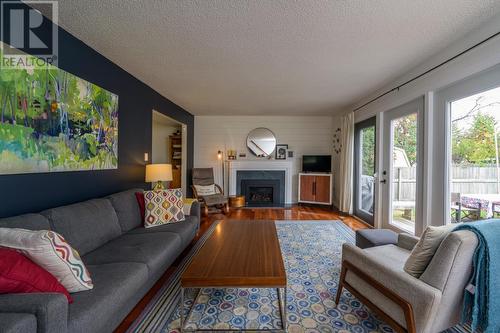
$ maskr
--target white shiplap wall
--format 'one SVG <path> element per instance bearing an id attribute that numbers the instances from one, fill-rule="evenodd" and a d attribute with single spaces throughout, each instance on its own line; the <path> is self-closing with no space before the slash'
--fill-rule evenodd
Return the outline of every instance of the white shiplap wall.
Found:
<path id="1" fill-rule="evenodd" d="M 194 167 L 214 167 L 216 182 L 222 184 L 222 164 L 217 159 L 217 151 L 221 150 L 225 152 L 229 149 L 247 153 L 247 159 L 255 159 L 246 148 L 246 137 L 251 130 L 258 127 L 266 127 L 275 133 L 278 143 L 289 145 L 289 150 L 294 151 L 294 169 L 292 195 L 293 202 L 297 202 L 297 195 L 298 173 L 301 168 L 301 155 L 322 154 L 332 154 L 332 144 L 333 126 L 332 117 L 326 116 L 195 116 L 194 149 Z M 333 170 L 334 177 L 337 170 Z"/>

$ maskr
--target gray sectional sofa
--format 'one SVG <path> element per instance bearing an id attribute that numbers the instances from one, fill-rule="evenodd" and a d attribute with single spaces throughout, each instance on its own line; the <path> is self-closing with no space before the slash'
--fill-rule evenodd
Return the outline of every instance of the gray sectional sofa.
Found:
<path id="1" fill-rule="evenodd" d="M 94 284 L 93 290 L 72 294 L 73 303 L 69 305 L 64 295 L 55 293 L 49 294 L 8 294 L 0 295 L 0 332 L 58 332 L 110 332 L 114 330 L 194 238 L 200 226 L 200 208 L 198 202 L 192 205 L 190 214 L 185 221 L 146 229 L 142 225 L 140 210 L 134 193 L 142 189 L 132 189 L 103 198 L 91 200 L 67 206 L 50 209 L 37 214 L 29 214 L 15 217 L 0 219 L 0 227 L 21 228 L 35 230 L 53 230 L 61 234 L 80 254 L 89 271 Z"/>

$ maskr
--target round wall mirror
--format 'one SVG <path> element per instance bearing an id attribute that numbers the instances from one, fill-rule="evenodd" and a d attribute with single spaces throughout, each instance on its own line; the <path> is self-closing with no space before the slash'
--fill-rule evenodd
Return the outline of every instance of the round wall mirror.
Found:
<path id="1" fill-rule="evenodd" d="M 248 134 L 247 141 L 247 147 L 252 153 L 258 157 L 269 157 L 274 151 L 276 147 L 276 138 L 273 132 L 266 128 L 255 128 Z"/>

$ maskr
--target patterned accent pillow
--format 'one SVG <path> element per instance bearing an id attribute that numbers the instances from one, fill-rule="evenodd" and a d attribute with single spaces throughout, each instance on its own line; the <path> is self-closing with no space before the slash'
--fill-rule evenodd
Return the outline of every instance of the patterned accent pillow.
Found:
<path id="1" fill-rule="evenodd" d="M 65 295 L 70 304 L 73 300 L 64 286 L 62 286 L 54 276 L 35 263 L 17 250 L 5 248 L 0 248 L 0 294 L 7 293 L 61 293 Z"/>
<path id="2" fill-rule="evenodd" d="M 0 246 L 18 250 L 34 262 L 53 275 L 70 293 L 93 289 L 93 284 L 88 271 L 81 259 L 77 251 L 70 246 L 62 236 L 55 232 L 46 230 L 36 231 L 13 228 L 0 228 Z"/>
<path id="3" fill-rule="evenodd" d="M 144 191 L 145 205 L 145 223 L 144 225 L 146 228 L 153 227 L 169 223 L 177 222 L 185 220 L 185 216 L 183 210 L 184 204 L 182 196 L 182 189 L 167 189 L 169 190 L 153 191 Z"/>
<path id="4" fill-rule="evenodd" d="M 195 188 L 198 195 L 201 196 L 205 196 L 212 195 L 217 193 L 214 184 L 210 185 L 194 185 Z"/>

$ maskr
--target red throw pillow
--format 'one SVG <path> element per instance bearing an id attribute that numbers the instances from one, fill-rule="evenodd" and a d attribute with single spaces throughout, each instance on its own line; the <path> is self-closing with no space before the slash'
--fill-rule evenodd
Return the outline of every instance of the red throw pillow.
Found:
<path id="1" fill-rule="evenodd" d="M 54 276 L 22 254 L 14 250 L 0 247 L 0 294 L 7 293 L 31 293 L 50 292 L 63 293 L 67 298 L 69 303 L 74 302 L 66 289 L 58 281 Z"/>
<path id="2" fill-rule="evenodd" d="M 145 216 L 145 202 L 144 193 L 142 192 L 136 192 L 135 195 L 139 205 L 142 222 L 144 222 Z"/>

